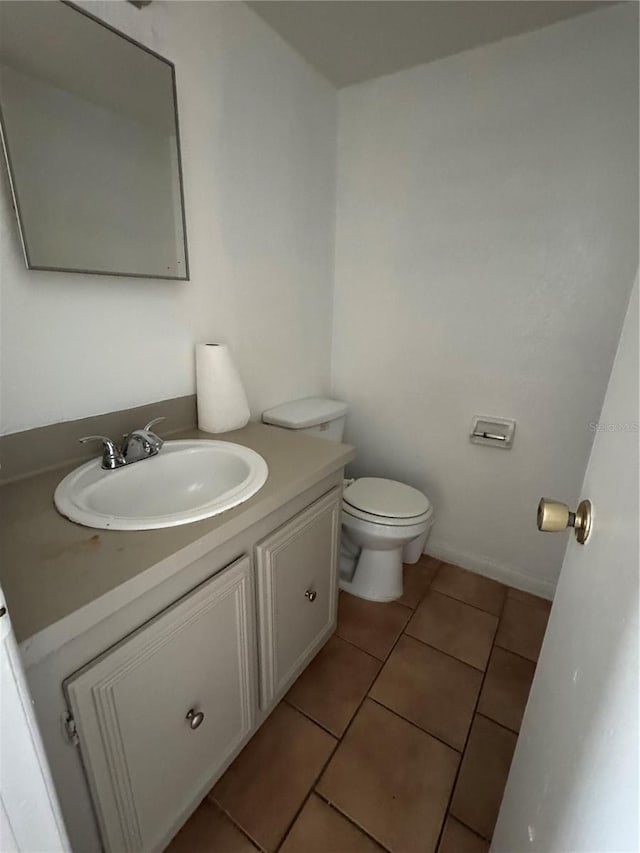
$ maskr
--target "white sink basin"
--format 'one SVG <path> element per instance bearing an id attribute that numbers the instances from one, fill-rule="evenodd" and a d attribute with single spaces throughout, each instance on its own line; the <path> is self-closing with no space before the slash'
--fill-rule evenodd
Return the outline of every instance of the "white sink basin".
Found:
<path id="1" fill-rule="evenodd" d="M 101 459 L 92 460 L 73 471 L 62 480 L 55 491 L 54 502 L 59 512 L 71 520 L 93 528 L 121 530 L 139 530 L 165 528 L 197 521 L 218 514 L 247 500 L 263 486 L 268 476 L 268 465 L 258 453 L 239 445 L 217 440 L 180 440 L 165 442 L 158 455 L 112 470 L 102 470 Z"/>

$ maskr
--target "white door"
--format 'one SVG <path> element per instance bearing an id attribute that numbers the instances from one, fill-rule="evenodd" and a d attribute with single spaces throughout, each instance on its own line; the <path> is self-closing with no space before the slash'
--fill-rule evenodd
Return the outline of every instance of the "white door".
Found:
<path id="1" fill-rule="evenodd" d="M 570 538 L 546 634 L 494 836 L 492 852 L 539 851 L 546 853 L 619 853 L 640 850 L 638 823 L 638 722 L 639 674 L 638 651 L 638 472 L 638 286 L 636 282 L 599 423 L 584 427 L 597 430 L 581 496 L 592 501 L 594 512 L 592 533 L 583 547 Z"/>
<path id="2" fill-rule="evenodd" d="M 33 711 L 15 639 L 2 592 L 0 587 L 0 851 L 6 853 L 53 853 L 70 849 Z"/>

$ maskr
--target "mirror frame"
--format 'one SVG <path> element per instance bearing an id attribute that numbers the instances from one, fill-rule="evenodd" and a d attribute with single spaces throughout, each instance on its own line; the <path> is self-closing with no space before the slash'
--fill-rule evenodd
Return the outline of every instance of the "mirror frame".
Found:
<path id="1" fill-rule="evenodd" d="M 171 74 L 171 78 L 176 138 L 178 183 L 180 192 L 180 202 L 184 249 L 184 275 L 166 276 L 153 274 L 112 272 L 100 270 L 33 265 L 30 260 L 26 235 L 23 225 L 20 204 L 14 175 L 2 106 L 0 101 L 0 139 L 7 169 L 9 185 L 18 226 L 20 241 L 27 270 L 62 272 L 89 275 L 114 276 L 126 278 L 155 279 L 177 281 L 190 281 L 186 218 L 179 119 L 175 68 L 175 64 L 161 55 L 82 8 L 69 0 L 56 0 L 137 47 L 169 66 Z"/>

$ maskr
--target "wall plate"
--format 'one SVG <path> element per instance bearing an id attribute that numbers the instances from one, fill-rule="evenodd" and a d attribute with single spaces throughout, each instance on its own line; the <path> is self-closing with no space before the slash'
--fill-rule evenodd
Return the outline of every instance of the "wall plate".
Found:
<path id="1" fill-rule="evenodd" d="M 516 424 L 515 420 L 477 415 L 473 418 L 470 436 L 470 442 L 503 449 L 510 449 L 513 445 Z"/>

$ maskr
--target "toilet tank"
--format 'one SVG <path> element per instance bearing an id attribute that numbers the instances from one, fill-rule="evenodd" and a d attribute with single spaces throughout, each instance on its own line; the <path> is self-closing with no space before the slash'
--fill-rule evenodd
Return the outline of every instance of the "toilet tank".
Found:
<path id="1" fill-rule="evenodd" d="M 310 397 L 281 404 L 264 412 L 262 416 L 262 422 L 290 429 L 299 430 L 304 433 L 330 440 L 341 441 L 343 437 L 346 415 L 348 407 L 345 403 L 327 398 Z"/>

